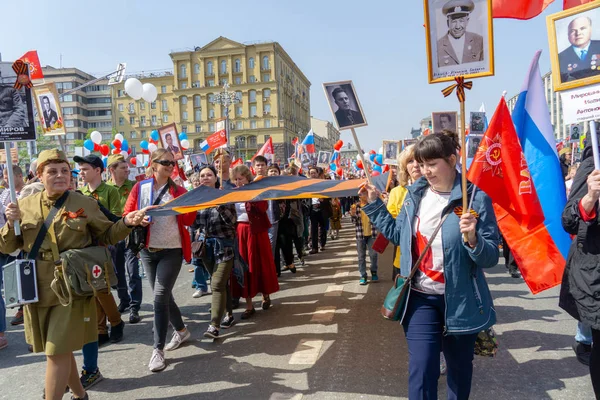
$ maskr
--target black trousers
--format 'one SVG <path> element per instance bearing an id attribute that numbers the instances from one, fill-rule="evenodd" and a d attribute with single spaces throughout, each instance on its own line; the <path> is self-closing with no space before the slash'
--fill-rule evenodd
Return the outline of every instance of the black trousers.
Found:
<path id="1" fill-rule="evenodd" d="M 285 266 L 289 266 L 293 264 L 294 259 L 293 254 L 294 243 L 293 238 L 293 232 L 296 228 L 294 223 L 288 219 L 280 219 L 278 234 L 276 243 L 275 262 L 277 273 L 280 273 L 280 269 L 281 253 L 283 252 Z"/>
<path id="2" fill-rule="evenodd" d="M 590 369 L 590 375 L 596 399 L 600 400 L 600 346 L 592 346 L 589 369 Z M 592 338 L 594 344 L 600 343 L 600 330 L 592 329 Z"/>
<path id="3" fill-rule="evenodd" d="M 505 259 L 505 264 L 508 270 L 511 274 L 514 272 L 519 272 L 519 270 L 515 259 L 514 258 L 506 241 L 504 238 L 502 238 L 503 242 L 503 256 Z"/>
<path id="4" fill-rule="evenodd" d="M 327 232 L 326 228 L 325 221 L 322 210 L 311 210 L 310 218 L 311 226 L 311 230 L 312 250 L 318 250 L 320 244 L 322 247 L 325 246 L 327 238 Z M 321 228 L 319 231 L 319 227 Z"/>

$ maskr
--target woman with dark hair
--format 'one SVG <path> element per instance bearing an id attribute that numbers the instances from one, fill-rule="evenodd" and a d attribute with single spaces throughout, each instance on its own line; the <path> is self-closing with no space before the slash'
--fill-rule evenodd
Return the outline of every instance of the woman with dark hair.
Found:
<path id="1" fill-rule="evenodd" d="M 278 291 L 279 287 L 274 260 L 268 235 L 268 230 L 271 225 L 267 215 L 268 204 L 264 201 L 236 203 L 235 207 L 237 212 L 237 237 L 240 255 L 249 267 L 244 277 L 244 287 L 240 288 L 236 280 L 231 279 L 233 296 L 246 298 L 246 308 L 240 319 L 249 319 L 255 312 L 252 300 L 259 292 L 263 297 L 262 306 L 263 310 L 269 310 L 271 303 L 270 294 Z M 252 181 L 252 176 L 247 166 L 239 165 L 232 170 L 232 178 L 237 187 L 242 187 Z"/>
<path id="2" fill-rule="evenodd" d="M 376 188 L 370 184 L 366 186 L 370 203 L 362 209 L 391 242 L 401 247 L 400 267 L 402 276 L 409 276 L 413 264 L 426 249 L 427 253 L 412 280 L 407 302 L 401 318 L 409 349 L 409 399 L 436 399 L 440 373 L 440 350 L 444 352 L 448 368 L 447 374 L 448 398 L 468 399 L 471 387 L 473 354 L 477 333 L 495 324 L 496 318 L 491 295 L 482 270 L 495 266 L 499 256 L 498 244 L 499 238 L 496 220 L 490 198 L 470 183 L 466 189 L 469 196 L 475 191 L 472 206 L 476 216 L 468 212 L 460 214 L 455 209 L 462 204 L 461 176 L 456 169 L 458 144 L 456 135 L 432 134 L 416 143 L 414 156 L 423 174 L 408 190 L 400 212 L 395 220 L 386 208 Z M 434 235 L 439 226 L 438 234 Z"/>
<path id="3" fill-rule="evenodd" d="M 172 292 L 184 259 L 191 262 L 191 247 L 190 236 L 186 226 L 190 226 L 195 221 L 196 212 L 174 216 L 166 216 L 154 217 L 147 233 L 145 247 L 139 254 L 154 294 L 154 350 L 148 366 L 152 372 L 158 372 L 166 368 L 166 362 L 164 356 L 164 350 L 174 350 L 190 338 L 190 333 L 183 321 L 180 311 L 173 297 Z M 154 181 L 153 190 L 154 203 L 160 197 L 157 205 L 161 205 L 186 193 L 185 188 L 176 185 L 171 179 L 172 172 L 176 164 L 173 153 L 164 149 L 158 149 L 151 154 L 151 170 Z M 124 215 L 138 209 L 139 182 L 132 189 L 124 209 Z M 169 323 L 173 326 L 174 330 L 171 340 L 167 345 L 166 340 Z"/>

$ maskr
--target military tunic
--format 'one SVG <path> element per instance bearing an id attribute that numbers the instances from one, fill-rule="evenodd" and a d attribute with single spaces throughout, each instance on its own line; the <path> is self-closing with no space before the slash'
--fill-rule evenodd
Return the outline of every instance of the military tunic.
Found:
<path id="1" fill-rule="evenodd" d="M 82 348 L 84 344 L 97 341 L 96 309 L 94 296 L 79 297 L 74 294 L 72 303 L 67 306 L 61 306 L 57 297 L 51 289 L 50 284 L 54 278 L 54 266 L 50 243 L 50 236 L 46 235 L 36 260 L 39 302 L 24 306 L 24 314 L 26 341 L 33 346 L 34 352 L 44 352 L 48 355 L 66 354 Z M 63 206 L 57 213 L 53 221 L 60 253 L 70 249 L 79 249 L 92 246 L 92 236 L 104 244 L 115 244 L 126 237 L 132 231 L 121 220 L 113 224 L 102 214 L 96 201 L 76 192 L 70 192 Z M 15 236 L 14 230 L 6 224 L 0 231 L 0 252 L 7 254 L 19 249 L 29 252 L 45 219 L 43 215 L 48 215 L 51 207 L 60 196 L 49 197 L 44 190 L 18 201 L 21 212 L 21 236 Z"/>
<path id="2" fill-rule="evenodd" d="M 99 186 L 93 191 L 90 190 L 88 185 L 84 186 L 80 191 L 85 195 L 91 197 L 98 201 L 107 209 L 113 214 L 118 216 L 122 216 L 121 198 L 118 190 L 114 187 L 110 186 L 103 182 L 101 182 Z"/>
<path id="3" fill-rule="evenodd" d="M 122 215 L 126 202 L 132 189 L 136 182 L 130 180 L 126 180 L 121 186 L 117 186 L 114 182 L 110 181 L 106 182 L 106 184 L 113 187 L 117 189 L 120 195 L 120 213 L 115 215 Z"/>

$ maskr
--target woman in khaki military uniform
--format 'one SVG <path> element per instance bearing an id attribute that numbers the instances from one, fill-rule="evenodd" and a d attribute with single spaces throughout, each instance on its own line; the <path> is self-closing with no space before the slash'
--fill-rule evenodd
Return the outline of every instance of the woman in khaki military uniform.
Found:
<path id="1" fill-rule="evenodd" d="M 25 306 L 25 330 L 27 342 L 33 346 L 34 352 L 45 352 L 47 359 L 45 386 L 46 399 L 62 399 L 65 387 L 69 386 L 77 399 L 88 397 L 81 384 L 73 352 L 82 348 L 84 344 L 97 340 L 96 310 L 94 297 L 78 297 L 74 295 L 72 303 L 67 306 L 61 306 L 57 297 L 49 287 L 53 277 L 54 266 L 50 243 L 50 238 L 48 234 L 42 243 L 37 259 L 37 279 L 39 302 Z M 6 207 L 7 224 L 0 230 L 0 252 L 10 253 L 18 249 L 30 251 L 39 231 L 56 200 L 69 188 L 71 173 L 67 158 L 63 152 L 54 149 L 41 152 L 38 159 L 37 174 L 44 186 L 44 190 Z M 115 223 L 110 222 L 101 212 L 95 200 L 75 192 L 70 192 L 63 206 L 57 213 L 53 221 L 59 252 L 92 246 L 92 237 L 105 244 L 115 244 L 127 236 L 132 226 L 148 224 L 143 210 L 128 215 L 123 219 Z M 20 221 L 22 236 L 15 236 L 14 221 Z"/>

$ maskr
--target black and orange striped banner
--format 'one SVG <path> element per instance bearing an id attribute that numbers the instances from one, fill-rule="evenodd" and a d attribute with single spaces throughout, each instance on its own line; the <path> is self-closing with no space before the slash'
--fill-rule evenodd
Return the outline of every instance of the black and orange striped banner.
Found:
<path id="1" fill-rule="evenodd" d="M 254 201 L 269 200 L 348 197 L 357 196 L 359 188 L 366 181 L 362 179 L 337 181 L 331 180 L 307 179 L 302 177 L 290 176 L 278 176 L 274 177 L 266 177 L 239 188 L 220 190 L 201 186 L 173 200 L 161 207 L 149 211 L 148 214 L 154 216 L 162 216 L 188 213 L 203 209 L 225 204 Z M 387 173 L 373 178 L 374 183 L 380 191 L 384 191 L 387 180 Z"/>

